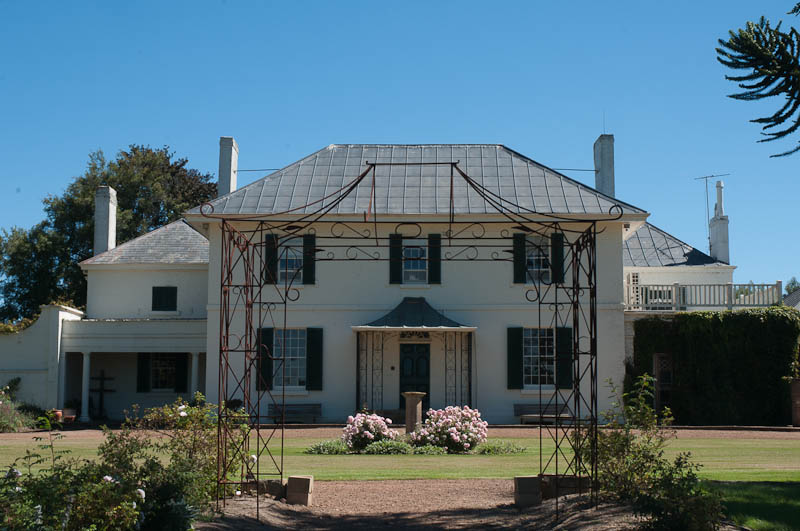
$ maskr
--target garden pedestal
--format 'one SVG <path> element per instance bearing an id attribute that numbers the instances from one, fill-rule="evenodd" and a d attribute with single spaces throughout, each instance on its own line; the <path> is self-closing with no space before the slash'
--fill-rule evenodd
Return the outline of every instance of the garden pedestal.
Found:
<path id="1" fill-rule="evenodd" d="M 402 394 L 405 399 L 405 421 L 406 433 L 410 433 L 414 431 L 418 425 L 422 422 L 422 400 L 426 393 L 424 392 L 403 392 Z"/>
<path id="2" fill-rule="evenodd" d="M 541 478 L 538 476 L 518 476 L 514 478 L 514 496 L 515 504 L 519 507 L 525 507 L 541 505 L 542 501 Z"/>

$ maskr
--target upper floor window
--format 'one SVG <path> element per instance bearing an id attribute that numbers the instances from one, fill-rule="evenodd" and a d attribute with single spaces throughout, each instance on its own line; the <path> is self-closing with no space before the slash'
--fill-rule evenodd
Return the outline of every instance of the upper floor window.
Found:
<path id="1" fill-rule="evenodd" d="M 152 289 L 152 311 L 177 311 L 177 287 L 171 286 L 154 286 Z"/>
<path id="2" fill-rule="evenodd" d="M 278 269 L 278 279 L 279 283 L 292 283 L 303 284 L 303 242 L 302 238 L 294 238 L 286 242 L 280 251 Z"/>
<path id="3" fill-rule="evenodd" d="M 409 240 L 403 242 L 403 283 L 414 284 L 425 284 L 428 280 L 428 262 L 427 243 L 423 240 Z"/>
<path id="4" fill-rule="evenodd" d="M 523 383 L 524 387 L 543 385 L 555 385 L 555 353 L 554 330 L 550 328 L 523 328 Z"/>
<path id="5" fill-rule="evenodd" d="M 539 237 L 527 237 L 525 244 L 526 283 L 550 283 L 551 273 L 549 255 L 549 240 Z"/>

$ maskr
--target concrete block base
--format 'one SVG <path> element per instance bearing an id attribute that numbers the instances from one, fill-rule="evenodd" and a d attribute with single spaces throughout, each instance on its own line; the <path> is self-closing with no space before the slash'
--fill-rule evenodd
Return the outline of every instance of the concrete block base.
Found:
<path id="1" fill-rule="evenodd" d="M 286 488 L 286 497 L 287 503 L 311 506 L 313 498 L 313 476 L 289 476 Z"/>
<path id="2" fill-rule="evenodd" d="M 540 505 L 542 501 L 541 478 L 538 476 L 519 476 L 514 478 L 514 496 L 515 504 L 519 507 L 527 507 Z"/>
<path id="3" fill-rule="evenodd" d="M 558 496 L 581 493 L 589 493 L 591 489 L 591 478 L 586 476 L 581 477 L 546 474 L 540 475 L 541 481 L 541 491 L 543 499 L 549 499 Z"/>

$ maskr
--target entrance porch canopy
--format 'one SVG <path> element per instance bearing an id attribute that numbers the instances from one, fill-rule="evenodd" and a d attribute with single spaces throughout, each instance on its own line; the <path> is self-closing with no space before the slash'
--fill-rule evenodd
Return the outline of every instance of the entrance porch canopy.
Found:
<path id="1" fill-rule="evenodd" d="M 443 339 L 443 381 L 437 384 L 444 388 L 443 405 L 472 405 L 472 354 L 473 333 L 477 328 L 463 325 L 443 315 L 428 304 L 424 297 L 406 297 L 395 308 L 381 318 L 366 324 L 350 327 L 358 334 L 357 351 L 357 386 L 356 407 L 380 411 L 384 409 L 384 355 L 387 337 L 400 333 L 401 340 L 406 333 L 412 334 L 407 339 L 414 340 L 413 333 L 424 333 L 424 337 L 428 337 L 428 333 L 438 333 Z"/>
<path id="2" fill-rule="evenodd" d="M 381 318 L 366 324 L 351 327 L 353 331 L 414 331 L 471 332 L 476 331 L 476 327 L 465 326 L 443 315 L 428 304 L 424 297 L 405 297 L 400 304 Z"/>

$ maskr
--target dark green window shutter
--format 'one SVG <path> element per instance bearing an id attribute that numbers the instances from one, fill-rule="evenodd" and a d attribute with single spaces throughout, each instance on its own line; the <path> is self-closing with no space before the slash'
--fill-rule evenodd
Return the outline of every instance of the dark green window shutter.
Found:
<path id="1" fill-rule="evenodd" d="M 306 333 L 306 390 L 322 390 L 323 378 L 323 329 L 319 328 L 307 328 Z"/>
<path id="2" fill-rule="evenodd" d="M 428 284 L 441 284 L 441 234 L 429 234 L 428 239 Z"/>
<path id="3" fill-rule="evenodd" d="M 149 392 L 150 390 L 151 371 L 150 358 L 150 353 L 138 353 L 137 358 L 137 392 Z"/>
<path id="4" fill-rule="evenodd" d="M 564 233 L 556 232 L 550 235 L 550 253 L 551 281 L 555 284 L 560 284 L 564 283 Z"/>
<path id="5" fill-rule="evenodd" d="M 515 233 L 513 236 L 513 283 L 523 284 L 526 283 L 527 266 L 526 253 L 526 235 L 523 233 Z"/>
<path id="6" fill-rule="evenodd" d="M 260 328 L 258 332 L 257 367 L 258 376 L 257 385 L 257 390 L 272 389 L 273 365 L 273 360 L 269 357 L 273 350 L 274 336 L 274 328 Z"/>
<path id="7" fill-rule="evenodd" d="M 268 284 L 276 284 L 278 276 L 278 239 L 277 235 L 271 234 L 266 234 L 264 237 L 264 245 L 263 249 L 264 261 L 264 282 Z"/>
<path id="8" fill-rule="evenodd" d="M 507 389 L 523 389 L 523 328 L 519 327 L 509 327 L 507 330 Z"/>
<path id="9" fill-rule="evenodd" d="M 390 234 L 389 239 L 390 253 L 389 251 L 390 265 L 390 284 L 402 284 L 403 251 L 402 236 L 401 234 Z"/>
<path id="10" fill-rule="evenodd" d="M 307 234 L 303 236 L 303 284 L 306 285 L 315 284 L 315 274 L 316 238 L 314 234 Z"/>
<path id="11" fill-rule="evenodd" d="M 188 360 L 189 354 L 183 353 L 174 354 L 175 364 L 175 393 L 188 393 Z"/>
<path id="12" fill-rule="evenodd" d="M 572 328 L 566 327 L 558 327 L 556 330 L 556 387 L 560 389 L 573 389 L 573 339 Z"/>

